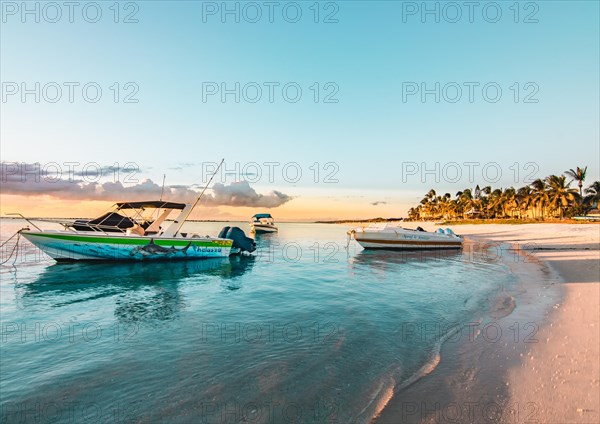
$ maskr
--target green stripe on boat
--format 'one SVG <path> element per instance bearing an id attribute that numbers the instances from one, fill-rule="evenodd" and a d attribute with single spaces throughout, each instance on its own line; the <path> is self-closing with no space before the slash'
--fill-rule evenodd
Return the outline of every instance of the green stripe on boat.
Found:
<path id="1" fill-rule="evenodd" d="M 101 243 L 125 245 L 145 245 L 150 243 L 150 238 L 134 238 L 108 237 L 88 236 L 70 235 L 46 233 L 28 233 L 34 236 L 70 241 L 94 243 Z M 170 239 L 152 238 L 155 244 L 161 246 L 186 246 L 191 242 L 193 246 L 218 247 L 230 247 L 233 241 L 225 239 L 208 241 L 200 239 Z"/>

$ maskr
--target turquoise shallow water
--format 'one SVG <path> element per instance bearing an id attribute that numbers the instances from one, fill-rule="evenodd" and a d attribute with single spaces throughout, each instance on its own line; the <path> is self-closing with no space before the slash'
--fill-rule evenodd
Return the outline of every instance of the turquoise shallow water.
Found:
<path id="1" fill-rule="evenodd" d="M 0 289 L 2 422 L 278 422 L 368 422 L 389 396 L 390 391 L 425 374 L 436 365 L 441 341 L 457 328 L 479 320 L 486 314 L 491 299 L 515 282 L 507 267 L 489 255 L 461 253 L 423 253 L 365 252 L 353 241 L 346 252 L 346 226 L 318 224 L 280 224 L 280 233 L 257 238 L 259 253 L 254 257 L 167 263 L 103 264 L 56 264 L 40 255 L 24 241 L 16 267 L 2 267 Z M 187 229 L 215 235 L 225 223 L 190 223 Z M 2 241 L 22 226 L 20 222 L 2 220 Z M 464 340 L 460 335 L 447 342 Z"/>

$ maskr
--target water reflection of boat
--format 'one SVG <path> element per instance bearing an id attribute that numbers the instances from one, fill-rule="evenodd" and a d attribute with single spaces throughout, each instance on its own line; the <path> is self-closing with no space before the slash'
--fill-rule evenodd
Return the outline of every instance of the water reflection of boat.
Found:
<path id="1" fill-rule="evenodd" d="M 148 320 L 166 320 L 174 318 L 184 303 L 179 290 L 182 283 L 205 283 L 212 278 L 224 281 L 223 287 L 228 290 L 236 290 L 240 288 L 239 282 L 233 281 L 250 271 L 254 263 L 254 257 L 249 256 L 195 261 L 177 261 L 166 266 L 160 263 L 99 263 L 92 266 L 82 263 L 73 263 L 49 266 L 34 281 L 24 284 L 17 284 L 20 300 L 24 303 L 34 303 L 41 302 L 58 307 L 115 296 L 115 314 L 122 322 L 134 322 Z"/>
<path id="2" fill-rule="evenodd" d="M 425 262 L 456 261 L 463 259 L 463 252 L 456 250 L 434 250 L 404 251 L 370 250 L 363 250 L 348 259 L 351 265 L 374 267 L 380 267 L 390 265 Z"/>
<path id="3" fill-rule="evenodd" d="M 460 262 L 464 260 L 464 253 L 458 250 L 404 251 L 372 250 L 363 250 L 348 258 L 349 273 L 356 276 L 365 274 L 385 282 L 393 282 L 397 284 L 411 284 L 411 276 L 415 269 L 426 269 L 428 274 L 435 279 L 443 279 L 445 274 L 454 262 Z M 406 278 L 401 277 L 406 274 Z"/>
<path id="4" fill-rule="evenodd" d="M 170 263 L 168 267 L 161 263 L 138 263 L 134 262 L 117 264 L 111 263 L 100 263 L 92 265 L 74 262 L 58 266 L 55 264 L 48 267 L 32 282 L 20 285 L 26 295 L 34 295 L 54 292 L 58 293 L 91 290 L 111 287 L 125 290 L 174 281 L 179 282 L 184 279 L 202 275 L 226 278 L 234 278 L 242 275 L 253 266 L 254 258 L 249 256 L 246 257 L 217 258 L 200 261 L 183 261 Z"/>

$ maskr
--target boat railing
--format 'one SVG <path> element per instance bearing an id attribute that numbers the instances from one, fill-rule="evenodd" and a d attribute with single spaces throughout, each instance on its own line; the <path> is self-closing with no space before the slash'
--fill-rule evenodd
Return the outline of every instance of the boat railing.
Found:
<path id="1" fill-rule="evenodd" d="M 70 227 L 70 229 L 76 232 L 81 231 L 74 228 L 75 225 L 79 225 L 88 227 L 92 230 L 101 232 L 105 234 L 105 235 L 109 235 L 109 232 L 119 232 L 125 234 L 127 229 L 118 227 L 118 225 L 112 226 L 114 225 L 107 225 L 88 223 L 90 222 L 84 223 L 77 223 L 73 222 L 64 226 L 66 227 Z M 104 231 L 107 230 L 113 230 L 111 231 Z"/>
<path id="2" fill-rule="evenodd" d="M 42 231 L 37 225 L 33 224 L 30 219 L 26 218 L 26 217 L 19 213 L 8 213 L 5 215 L 9 215 L 18 216 L 25 220 L 28 223 L 40 231 Z"/>
<path id="3" fill-rule="evenodd" d="M 364 227 L 369 230 L 376 231 L 380 231 L 393 227 L 388 225 L 390 223 L 384 222 L 373 222 L 368 225 L 368 226 Z"/>
<path id="4" fill-rule="evenodd" d="M 123 228 L 119 226 L 124 223 L 133 223 L 134 225 L 138 225 L 145 229 L 142 224 L 148 221 L 143 215 L 144 208 L 134 209 L 134 213 L 130 216 L 123 214 L 123 205 L 114 204 L 104 215 L 104 217 L 99 223 L 91 223 L 90 221 L 83 223 L 72 223 L 72 226 L 77 225 L 87 226 L 88 227 L 95 231 L 99 231 L 107 235 L 109 235 L 108 232 L 119 232 L 125 234 L 127 233 L 127 229 L 132 227 Z M 115 225 L 107 225 L 103 224 L 111 217 L 115 214 L 117 214 L 122 217 Z M 103 229 L 111 230 L 107 232 Z"/>

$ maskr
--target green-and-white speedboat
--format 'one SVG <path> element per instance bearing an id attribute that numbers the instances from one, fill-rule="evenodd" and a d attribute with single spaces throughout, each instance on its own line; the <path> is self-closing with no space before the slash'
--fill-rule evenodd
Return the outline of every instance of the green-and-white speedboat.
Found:
<path id="1" fill-rule="evenodd" d="M 109 261 L 122 261 L 192 259 L 223 257 L 236 253 L 254 251 L 256 246 L 253 239 L 246 237 L 242 230 L 236 227 L 225 227 L 216 238 L 181 232 L 182 226 L 197 203 L 199 199 L 193 204 L 189 204 L 160 201 L 126 202 L 116 203 L 110 211 L 93 220 L 79 220 L 63 224 L 64 230 L 42 230 L 30 221 L 28 222 L 38 230 L 22 229 L 20 234 L 54 259 L 58 261 L 100 260 Z M 168 223 L 167 219 L 172 211 L 180 211 L 174 221 Z"/>

